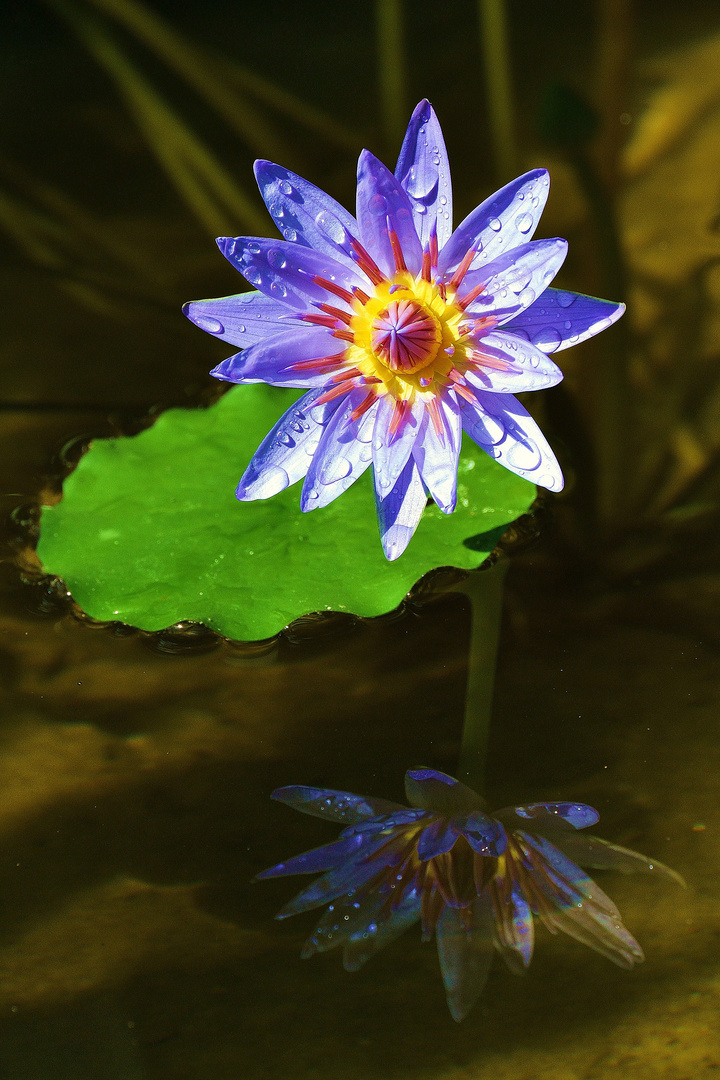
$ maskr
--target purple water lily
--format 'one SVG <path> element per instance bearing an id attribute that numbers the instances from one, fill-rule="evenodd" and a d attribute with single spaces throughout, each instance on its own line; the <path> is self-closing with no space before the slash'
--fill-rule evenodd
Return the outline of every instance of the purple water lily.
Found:
<path id="1" fill-rule="evenodd" d="M 217 378 L 238 383 L 262 382 L 309 391 L 279 420 L 255 453 L 236 491 L 241 501 L 270 497 L 304 477 L 300 508 L 306 511 L 324 506 L 339 496 L 372 464 L 382 546 L 389 560 L 400 556 L 418 524 L 429 493 L 444 514 L 456 509 L 458 460 L 462 430 L 507 469 L 553 491 L 561 490 L 564 478 L 542 431 L 513 394 L 553 386 L 563 375 L 548 355 L 588 338 L 616 321 L 625 305 L 547 288 L 564 260 L 568 244 L 562 239 L 532 240 L 549 191 L 549 174 L 541 168 L 524 174 L 482 203 L 452 232 L 450 171 L 440 125 L 428 101 L 422 101 L 412 115 L 394 174 L 367 150 L 359 158 L 356 219 L 323 191 L 278 165 L 259 160 L 254 168 L 262 196 L 284 239 L 219 238 L 219 249 L 258 291 L 186 304 L 184 312 L 198 327 L 243 348 L 211 372 Z"/>
<path id="2" fill-rule="evenodd" d="M 448 1005 L 455 1021 L 463 1020 L 485 986 L 494 950 L 499 950 L 513 972 L 523 971 L 532 960 L 535 916 L 553 933 L 562 930 L 626 969 L 643 960 L 642 949 L 623 925 L 617 907 L 577 865 L 651 873 L 683 883 L 674 871 L 633 851 L 576 831 L 596 823 L 599 814 L 590 806 L 576 803 L 545 803 L 504 809 L 489 817 L 475 791 L 446 774 L 427 768 L 406 773 L 405 786 L 410 808 L 381 799 L 303 786 L 280 787 L 272 797 L 305 813 L 347 825 L 337 841 L 289 859 L 257 875 L 261 879 L 294 874 L 322 873 L 278 913 L 278 918 L 329 905 L 302 950 L 304 958 L 342 945 L 345 969 L 354 971 L 416 921 L 421 921 L 423 941 L 435 936 Z"/>

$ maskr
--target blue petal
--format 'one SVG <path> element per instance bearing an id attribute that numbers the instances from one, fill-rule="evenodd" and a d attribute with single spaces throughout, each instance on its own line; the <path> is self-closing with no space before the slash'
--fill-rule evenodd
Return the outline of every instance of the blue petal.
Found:
<path id="1" fill-rule="evenodd" d="M 254 455 L 240 481 L 235 495 L 238 499 L 246 501 L 271 497 L 305 476 L 311 460 L 311 456 L 320 440 L 323 428 L 340 404 L 338 399 L 320 406 L 313 404 L 322 393 L 322 387 L 310 391 L 292 405 L 269 432 Z"/>
<path id="2" fill-rule="evenodd" d="M 345 491 L 369 467 L 372 457 L 371 443 L 375 416 L 375 405 L 356 420 L 351 420 L 351 414 L 365 397 L 366 389 L 362 387 L 349 391 L 326 426 L 308 470 L 301 497 L 301 509 L 306 512 L 326 506 Z"/>
<path id="3" fill-rule="evenodd" d="M 270 213 L 286 241 L 299 243 L 331 257 L 354 269 L 355 263 L 350 239 L 359 235 L 357 223 L 350 213 L 330 196 L 296 174 L 269 161 L 259 160 L 255 162 L 255 175 L 262 196 Z"/>
<path id="4" fill-rule="evenodd" d="M 447 514 L 454 511 L 457 498 L 457 474 L 462 432 L 461 413 L 453 391 L 447 389 L 441 398 L 437 398 L 443 433 L 439 436 L 426 409 L 413 450 L 413 457 L 417 465 L 423 483 L 442 512 Z"/>
<path id="5" fill-rule="evenodd" d="M 619 319 L 625 310 L 625 305 L 580 294 L 548 288 L 528 307 L 516 316 L 507 326 L 508 332 L 521 335 L 529 340 L 545 353 L 550 353 L 563 350 L 587 339 L 607 328 Z"/>
<path id="6" fill-rule="evenodd" d="M 497 258 L 500 254 L 527 242 L 534 233 L 543 210 L 549 190 L 549 175 L 545 169 L 535 169 L 516 179 L 490 197 L 468 215 L 455 231 L 440 255 L 439 268 L 441 273 L 446 273 L 456 267 L 471 247 L 475 247 L 479 252 L 472 264 L 475 267 Z"/>
<path id="7" fill-rule="evenodd" d="M 560 368 L 537 347 L 504 330 L 490 332 L 476 339 L 475 345 L 479 366 L 471 368 L 465 375 L 466 380 L 478 389 L 490 392 L 517 393 L 538 390 L 555 385 L 564 379 Z M 482 366 L 483 355 L 508 365 L 505 370 Z"/>
<path id="8" fill-rule="evenodd" d="M 384 498 L 380 499 L 376 492 L 376 508 L 383 550 L 388 560 L 392 561 L 398 558 L 406 548 L 419 522 L 426 504 L 426 494 L 416 465 L 412 457 L 406 465 L 391 492 Z"/>
<path id="9" fill-rule="evenodd" d="M 245 349 L 222 362 L 210 372 L 216 378 L 236 383 L 254 383 L 263 382 L 270 385 L 303 388 L 323 386 L 329 381 L 328 371 L 320 374 L 310 374 L 289 370 L 294 363 L 323 358 L 341 353 L 340 344 L 330 331 L 320 327 L 305 325 L 297 325 L 289 327 L 286 322 L 282 331 Z"/>
<path id="10" fill-rule="evenodd" d="M 459 1022 L 465 1017 L 479 997 L 486 983 L 493 955 L 493 937 L 494 921 L 492 904 L 486 890 L 468 909 L 462 910 L 445 905 L 438 920 L 436 933 L 438 952 L 448 1005 L 453 1019 Z"/>
<path id="11" fill-rule="evenodd" d="M 386 919 L 373 919 L 371 914 L 364 927 L 355 929 L 349 940 L 345 942 L 343 961 L 346 971 L 354 971 L 359 969 L 374 953 L 394 940 L 420 918 L 421 899 L 417 890 L 412 886 L 405 890 L 399 903 Z"/>
<path id="12" fill-rule="evenodd" d="M 402 805 L 383 799 L 357 795 L 348 792 L 324 789 L 301 785 L 292 785 L 276 789 L 272 794 L 272 798 L 308 815 L 346 824 L 366 821 L 404 809 Z"/>
<path id="13" fill-rule="evenodd" d="M 286 306 L 258 292 L 253 291 L 226 297 L 189 302 L 183 305 L 182 311 L 188 319 L 201 329 L 232 344 L 245 348 L 279 332 L 285 326 L 280 320 L 288 314 Z"/>
<path id="14" fill-rule="evenodd" d="M 641 854 L 597 837 L 563 833 L 553 836 L 553 843 L 565 855 L 579 865 L 594 868 L 617 870 L 623 873 L 645 873 L 668 879 L 685 887 L 685 882 L 678 873 L 657 860 L 651 859 Z"/>
<path id="15" fill-rule="evenodd" d="M 312 302 L 337 302 L 337 298 L 314 280 L 321 277 L 349 290 L 367 283 L 357 273 L 330 256 L 301 245 L 278 240 L 250 237 L 221 237 L 216 241 L 222 253 L 249 282 L 263 293 L 291 308 L 305 311 Z"/>
<path id="16" fill-rule="evenodd" d="M 344 862 L 351 858 L 363 846 L 363 836 L 357 834 L 339 840 L 333 843 L 316 848 L 278 864 L 256 875 L 259 880 L 281 876 L 310 873 L 324 872 L 332 869 L 339 863 Z"/>
<path id="17" fill-rule="evenodd" d="M 405 777 L 405 788 L 408 801 L 411 805 L 449 818 L 466 815 L 483 807 L 483 800 L 472 789 L 445 773 L 427 768 L 422 768 L 407 771 Z"/>
<path id="18" fill-rule="evenodd" d="M 422 245 L 426 247 L 435 227 L 437 231 L 438 246 L 441 250 L 450 237 L 452 229 L 452 192 L 449 163 L 441 128 L 435 112 L 427 100 L 423 100 L 416 107 L 409 123 L 394 173 L 409 197 L 414 214 L 415 227 Z"/>
<path id="19" fill-rule="evenodd" d="M 506 847 L 507 840 L 505 831 L 501 823 L 479 811 L 475 811 L 458 823 L 460 830 L 474 851 L 485 856 L 496 857 L 502 854 Z"/>
<path id="20" fill-rule="evenodd" d="M 455 843 L 460 831 L 452 821 L 445 818 L 439 818 L 429 824 L 418 839 L 416 851 L 418 856 L 423 862 L 451 850 Z"/>
<path id="21" fill-rule="evenodd" d="M 357 205 L 357 217 L 360 233 L 360 240 L 382 271 L 391 278 L 395 275 L 396 267 L 388 229 L 393 229 L 397 235 L 408 270 L 415 275 L 420 272 L 422 261 L 422 248 L 414 225 L 412 208 L 407 195 L 398 181 L 382 162 L 366 150 L 361 153 L 358 164 Z"/>
<path id="22" fill-rule="evenodd" d="M 421 401 L 417 401 L 412 404 L 399 429 L 392 438 L 389 432 L 389 426 L 394 413 L 395 399 L 385 394 L 379 401 L 375 417 L 371 451 L 374 474 L 375 489 L 380 499 L 385 498 L 393 489 L 411 454 L 420 430 L 424 407 Z"/>
<path id="23" fill-rule="evenodd" d="M 511 395 L 473 390 L 478 403 L 476 407 L 464 400 L 460 401 L 463 428 L 478 445 L 502 465 L 518 475 L 549 490 L 558 491 L 563 488 L 563 478 L 557 459 L 537 424 L 519 402 Z"/>
<path id="24" fill-rule="evenodd" d="M 514 884 L 508 904 L 496 895 L 495 913 L 497 945 L 509 968 L 516 974 L 522 974 L 531 962 L 534 946 L 534 923 L 531 909 L 518 885 Z"/>
<path id="25" fill-rule="evenodd" d="M 463 297 L 482 284 L 484 288 L 478 297 L 468 305 L 467 314 L 478 317 L 492 315 L 502 325 L 515 318 L 535 301 L 546 289 L 564 262 L 568 248 L 567 241 L 557 238 L 530 242 L 505 253 L 490 263 L 466 274 L 459 291 Z"/>
<path id="26" fill-rule="evenodd" d="M 584 829 L 597 823 L 600 814 L 588 804 L 561 802 L 559 803 L 543 803 L 505 808 L 493 814 L 509 829 L 521 829 L 544 834 L 545 830 L 552 830 L 554 836 L 560 830 Z"/>

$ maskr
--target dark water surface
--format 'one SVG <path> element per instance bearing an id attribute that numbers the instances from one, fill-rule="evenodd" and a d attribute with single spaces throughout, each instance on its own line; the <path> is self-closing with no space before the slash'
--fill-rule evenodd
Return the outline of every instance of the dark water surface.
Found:
<path id="1" fill-rule="evenodd" d="M 706 1080 L 720 1070 L 720 874 L 717 487 L 712 469 L 693 488 L 693 462 L 718 452 L 720 312 L 717 164 L 720 160 L 720 18 L 712 4 L 637 4 L 628 116 L 653 115 L 657 139 L 631 143 L 646 162 L 619 185 L 617 209 L 631 277 L 634 395 L 695 365 L 657 419 L 657 439 L 672 430 L 674 451 L 656 450 L 672 491 L 662 508 L 699 522 L 680 540 L 666 531 L 649 495 L 627 510 L 599 551 L 584 540 L 582 487 L 593 482 L 561 407 L 546 404 L 580 479 L 553 512 L 538 547 L 517 557 L 508 579 L 487 789 L 492 806 L 547 798 L 582 799 L 601 811 L 600 835 L 663 860 L 686 877 L 687 891 L 649 879 L 597 873 L 646 953 L 647 963 L 628 973 L 569 940 L 540 935 L 529 975 L 519 980 L 496 963 L 481 1003 L 460 1027 L 447 1014 L 435 951 L 412 930 L 355 975 L 346 974 L 334 953 L 304 963 L 298 953 L 310 922 L 273 923 L 272 914 L 292 895 L 293 882 L 249 883 L 260 868 L 331 838 L 335 830 L 269 803 L 271 789 L 289 782 L 328 786 L 401 799 L 404 769 L 424 764 L 454 772 L 459 747 L 469 623 L 463 599 L 448 596 L 383 621 L 338 624 L 331 635 L 298 626 L 272 646 L 254 648 L 93 628 L 47 602 L 40 588 L 22 584 L 13 562 L 24 540 L 22 509 L 7 524 L 0 590 L 0 1075 L 5 1080 L 229 1080 L 244 1077 L 471 1080 Z M 113 85 L 51 9 L 38 4 L 7 14 L 0 169 L 1 347 L 0 492 L 3 514 L 46 498 L 57 485 L 62 450 L 75 440 L 137 430 L 152 407 L 201 402 L 221 350 L 178 315 L 183 300 L 231 292 L 237 286 L 204 228 L 160 169 Z M 331 4 L 157 5 L 153 8 L 182 30 L 356 127 L 379 152 L 383 142 L 373 55 L 372 5 L 356 5 L 340 20 Z M 423 93 L 432 98 L 445 125 L 462 213 L 494 184 L 475 42 L 474 4 L 414 5 L 409 25 L 409 106 Z M 556 72 L 580 88 L 594 53 L 594 7 L 552 2 L 541 19 L 528 3 L 511 5 L 518 100 L 533 103 Z M 569 235 L 575 246 L 564 283 L 592 291 L 598 276 L 586 210 L 567 162 L 540 144 L 529 106 L 518 113 L 527 148 L 517 169 L 550 161 L 555 188 L 542 235 Z M 254 155 L 124 32 L 118 36 L 145 73 L 244 184 Z M 307 173 L 342 199 L 351 199 L 353 159 L 280 119 L 276 130 Z M 592 417 L 593 389 L 585 374 L 597 355 L 568 356 L 567 384 L 581 418 Z M 649 436 L 627 476 L 653 455 Z"/>

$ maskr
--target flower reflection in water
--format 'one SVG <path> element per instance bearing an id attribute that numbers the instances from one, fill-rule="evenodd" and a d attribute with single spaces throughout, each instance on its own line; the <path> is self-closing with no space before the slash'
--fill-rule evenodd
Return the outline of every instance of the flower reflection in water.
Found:
<path id="1" fill-rule="evenodd" d="M 272 797 L 301 811 L 347 825 L 337 841 L 292 858 L 257 875 L 262 879 L 292 874 L 323 873 L 280 911 L 278 918 L 329 905 L 302 950 L 304 958 L 342 945 L 345 969 L 357 970 L 376 952 L 416 921 L 421 921 L 423 941 L 435 935 L 450 1013 L 457 1022 L 465 1017 L 483 990 L 495 948 L 515 973 L 526 969 L 533 955 L 535 916 L 553 933 L 561 930 L 627 969 L 644 958 L 640 946 L 623 925 L 617 907 L 579 866 L 647 872 L 683 883 L 674 871 L 637 853 L 578 831 L 596 823 L 599 814 L 591 807 L 580 803 L 545 803 L 504 809 L 488 817 L 480 797 L 470 788 L 440 771 L 421 769 L 408 771 L 404 782 L 410 808 L 381 799 L 303 786 L 276 789 Z"/>

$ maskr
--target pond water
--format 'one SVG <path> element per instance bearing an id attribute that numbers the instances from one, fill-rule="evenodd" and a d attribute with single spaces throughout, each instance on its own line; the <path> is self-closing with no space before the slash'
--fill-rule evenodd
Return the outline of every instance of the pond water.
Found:
<path id="1" fill-rule="evenodd" d="M 74 441 L 138 430 L 152 408 L 199 404 L 210 391 L 206 372 L 223 354 L 178 315 L 183 300 L 232 292 L 233 282 L 203 225 L 156 162 L 132 108 L 50 8 L 26 6 L 4 37 L 7 67 L 0 188 L 3 330 L 0 495 L 7 516 L 0 576 L 0 1074 L 8 1080 L 223 1080 L 238 1077 L 472 1080 L 705 1080 L 720 1070 L 720 876 L 717 480 L 720 318 L 717 162 L 720 158 L 720 20 L 712 4 L 637 4 L 626 91 L 631 131 L 615 202 L 630 283 L 632 346 L 628 371 L 638 440 L 614 486 L 627 494 L 598 544 L 587 540 L 603 437 L 593 439 L 603 389 L 588 373 L 603 351 L 567 354 L 567 394 L 545 401 L 550 431 L 563 443 L 574 484 L 548 514 L 539 543 L 513 557 L 507 582 L 486 790 L 491 807 L 551 798 L 589 802 L 601 812 L 597 834 L 661 860 L 683 874 L 688 889 L 648 878 L 596 872 L 646 953 L 646 962 L 628 973 L 567 938 L 540 932 L 533 964 L 521 979 L 496 962 L 480 1003 L 461 1026 L 448 1017 L 435 951 L 413 928 L 356 974 L 345 973 L 336 953 L 302 961 L 299 948 L 313 925 L 307 915 L 277 924 L 272 916 L 295 892 L 294 881 L 251 882 L 260 869 L 332 839 L 337 830 L 270 802 L 273 788 L 299 782 L 402 800 L 402 774 L 420 764 L 455 772 L 462 724 L 469 630 L 466 600 L 444 595 L 376 620 L 295 625 L 274 643 L 246 646 L 175 632 L 154 636 L 81 622 L 18 573 L 29 507 L 51 497 Z M 157 4 L 152 8 L 184 33 L 328 111 L 383 150 L 382 115 L 372 77 L 374 21 L 317 3 L 311 28 L 289 3 L 198 6 Z M 475 5 L 448 4 L 449 25 L 424 2 L 408 20 L 409 98 L 431 96 L 446 127 L 462 213 L 494 184 L 486 116 L 464 131 L 481 92 L 468 73 L 477 51 L 463 27 Z M 596 51 L 602 10 L 619 19 L 632 5 L 552 3 L 539 28 L 528 3 L 512 9 L 513 57 L 518 99 L 536 100 L 554 73 L 579 88 Z M 557 193 L 542 234 L 571 237 L 568 286 L 601 292 L 592 221 L 567 156 L 544 148 L 529 116 L 519 110 L 518 129 L 528 146 L 517 170 L 549 161 Z M 126 27 L 112 38 L 242 184 L 259 149 L 243 143 L 146 49 L 133 42 Z M 347 202 L 352 196 L 353 155 L 319 139 L 306 146 L 281 111 L 269 129 L 314 179 Z M 415 57 L 434 35 L 442 44 L 427 80 Z M 121 4 L 79 10 L 109 20 Z"/>

